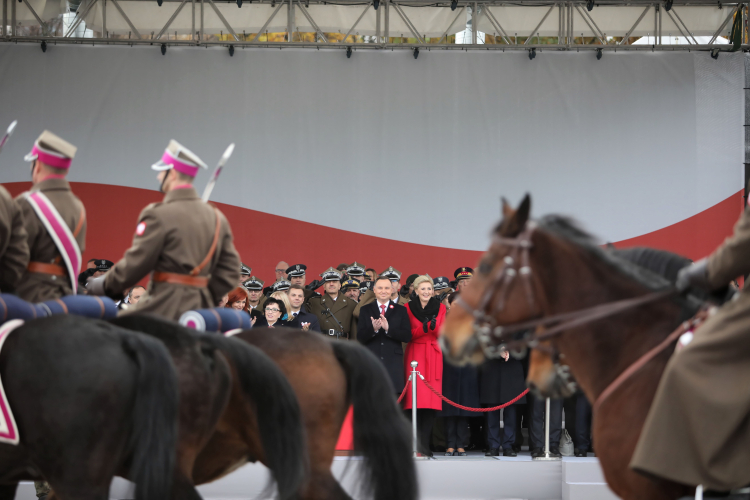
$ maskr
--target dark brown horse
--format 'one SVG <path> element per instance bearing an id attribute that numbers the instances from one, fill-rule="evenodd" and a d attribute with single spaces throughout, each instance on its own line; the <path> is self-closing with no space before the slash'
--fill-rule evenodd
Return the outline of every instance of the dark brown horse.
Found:
<path id="1" fill-rule="evenodd" d="M 277 363 L 288 379 L 298 398 L 305 426 L 310 468 L 299 492 L 300 498 L 308 500 L 339 500 L 351 498 L 341 487 L 331 473 L 331 467 L 340 430 L 349 407 L 354 406 L 354 449 L 364 457 L 364 479 L 361 489 L 376 500 L 412 500 L 417 498 L 416 472 L 412 459 L 408 424 L 395 402 L 391 384 L 381 363 L 366 349 L 356 342 L 334 341 L 318 334 L 290 328 L 259 328 L 243 332 L 233 337 L 258 347 Z M 254 422 L 246 419 L 241 432 L 239 426 L 221 426 L 197 460 L 194 474 L 197 484 L 215 479 L 245 456 L 263 454 L 258 443 L 247 437 L 257 434 Z"/>
<path id="2" fill-rule="evenodd" d="M 219 478 L 247 462 L 259 461 L 270 469 L 277 485 L 280 500 L 295 498 L 304 478 L 307 456 L 299 406 L 293 391 L 281 370 L 260 350 L 244 342 L 214 334 L 199 333 L 170 321 L 146 314 L 123 316 L 110 321 L 118 326 L 153 336 L 162 341 L 173 358 L 179 378 L 180 394 L 180 418 L 179 441 L 172 499 L 178 500 L 197 500 L 201 498 L 193 486 Z M 212 450 L 224 460 L 215 462 L 207 473 L 198 455 L 205 449 Z M 232 436 L 231 443 L 223 437 Z"/>
<path id="3" fill-rule="evenodd" d="M 696 303 L 661 291 L 670 288 L 668 281 L 601 248 L 594 239 L 570 220 L 559 216 L 546 217 L 535 224 L 529 221 L 530 199 L 527 195 L 517 210 L 504 205 L 504 218 L 495 230 L 492 246 L 481 259 L 471 283 L 462 293 L 461 304 L 452 308 L 444 324 L 442 341 L 449 360 L 480 362 L 487 353 L 496 354 L 496 344 L 524 336 L 523 327 L 536 327 L 524 337 L 533 339 L 528 384 L 537 394 L 560 397 L 569 385 L 563 363 L 568 366 L 590 401 L 594 402 L 617 377 L 643 355 L 666 339 L 681 322 L 696 311 Z M 691 493 L 695 488 L 644 476 L 630 469 L 629 464 L 659 382 L 674 345 L 670 345 L 614 391 L 601 405 L 594 415 L 592 431 L 598 457 L 608 484 L 615 493 L 626 500 L 669 500 Z M 595 317 L 593 307 L 606 305 L 600 315 Z M 613 303 L 624 305 L 619 309 L 612 308 Z"/>
<path id="4" fill-rule="evenodd" d="M 107 500 L 112 476 L 120 475 L 136 482 L 136 500 L 162 500 L 170 496 L 177 432 L 177 380 L 169 354 L 162 344 L 154 339 L 116 327 L 105 322 L 74 316 L 56 316 L 27 322 L 7 337 L 0 358 L 0 371 L 7 397 L 14 414 L 20 436 L 19 445 L 0 444 L 0 499 L 10 500 L 14 498 L 18 481 L 46 479 L 61 500 Z"/>

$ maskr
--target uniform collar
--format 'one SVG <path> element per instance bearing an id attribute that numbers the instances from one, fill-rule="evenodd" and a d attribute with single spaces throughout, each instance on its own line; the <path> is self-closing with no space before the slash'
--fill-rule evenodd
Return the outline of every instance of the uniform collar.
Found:
<path id="1" fill-rule="evenodd" d="M 193 186 L 189 188 L 182 188 L 174 190 L 170 190 L 164 197 L 164 202 L 167 203 L 174 201 L 195 200 L 200 199 L 196 190 Z"/>
<path id="2" fill-rule="evenodd" d="M 70 187 L 69 183 L 66 179 L 62 178 L 48 178 L 36 184 L 32 187 L 31 191 L 38 191 L 61 190 L 65 190 L 70 191 Z"/>

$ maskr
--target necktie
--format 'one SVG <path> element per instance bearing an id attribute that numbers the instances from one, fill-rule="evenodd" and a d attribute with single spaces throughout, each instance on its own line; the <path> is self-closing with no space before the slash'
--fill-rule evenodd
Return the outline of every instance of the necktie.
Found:
<path id="1" fill-rule="evenodd" d="M 384 316 L 385 314 L 386 306 L 384 305 L 380 305 L 381 310 L 381 314 Z"/>
<path id="2" fill-rule="evenodd" d="M 296 318 L 296 317 L 298 313 L 293 313 L 293 319 Z"/>

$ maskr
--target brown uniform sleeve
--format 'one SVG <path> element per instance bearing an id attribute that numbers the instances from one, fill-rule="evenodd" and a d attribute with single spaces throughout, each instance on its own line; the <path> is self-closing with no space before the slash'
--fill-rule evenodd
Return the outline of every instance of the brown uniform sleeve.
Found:
<path id="1" fill-rule="evenodd" d="M 24 228 L 27 236 L 27 245 L 29 249 L 37 248 L 37 241 L 41 232 L 46 232 L 46 230 L 26 198 L 25 193 L 23 193 L 15 198 L 15 200 L 20 208 Z"/>
<path id="2" fill-rule="evenodd" d="M 746 209 L 734 228 L 734 234 L 725 240 L 723 244 L 708 257 L 707 267 L 709 283 L 716 289 L 726 285 L 733 279 L 741 275 L 745 275 L 750 272 L 750 209 Z"/>
<path id="3" fill-rule="evenodd" d="M 233 236 L 230 225 L 222 213 L 220 216 L 220 223 L 224 226 L 223 237 L 220 246 L 219 254 L 208 284 L 208 288 L 214 300 L 214 304 L 218 304 L 223 296 L 236 287 L 240 277 L 239 270 L 241 265 L 239 256 L 233 244 Z"/>
<path id="4" fill-rule="evenodd" d="M 0 224 L 0 244 L 6 245 L 0 257 L 0 290 L 4 292 L 11 292 L 15 289 L 24 273 L 29 261 L 28 235 L 25 229 L 23 216 L 20 208 L 16 201 L 12 199 L 5 189 L 0 187 L 0 217 L 2 217 L 2 224 Z"/>
<path id="5" fill-rule="evenodd" d="M 152 205 L 142 211 L 139 217 L 132 245 L 125 253 L 123 257 L 105 276 L 104 289 L 106 294 L 113 298 L 121 298 L 124 291 L 128 289 L 134 285 L 155 268 L 158 259 L 162 252 L 165 239 L 164 229 Z"/>

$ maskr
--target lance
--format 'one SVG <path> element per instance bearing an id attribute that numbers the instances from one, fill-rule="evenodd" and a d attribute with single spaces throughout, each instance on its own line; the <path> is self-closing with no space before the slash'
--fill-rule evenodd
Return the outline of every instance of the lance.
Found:
<path id="1" fill-rule="evenodd" d="M 206 202 L 209 200 L 211 193 L 222 170 L 224 166 L 228 160 L 231 156 L 233 152 L 235 145 L 236 144 L 232 143 L 227 148 L 221 157 L 203 193 L 202 197 L 202 201 Z"/>
<path id="2" fill-rule="evenodd" d="M 14 120 L 9 126 L 7 130 L 5 135 L 0 140 L 0 151 L 1 151 L 3 147 L 12 134 L 17 124 L 17 120 Z"/>

